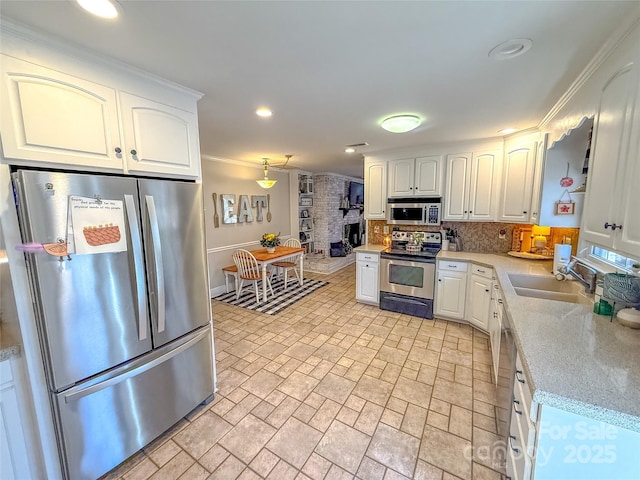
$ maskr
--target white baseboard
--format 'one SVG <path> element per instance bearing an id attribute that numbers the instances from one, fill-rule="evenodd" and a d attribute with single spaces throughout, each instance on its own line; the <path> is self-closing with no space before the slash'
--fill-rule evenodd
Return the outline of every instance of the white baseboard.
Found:
<path id="1" fill-rule="evenodd" d="M 226 293 L 226 289 L 225 285 L 221 285 L 210 289 L 210 298 L 213 298 L 223 294 Z"/>

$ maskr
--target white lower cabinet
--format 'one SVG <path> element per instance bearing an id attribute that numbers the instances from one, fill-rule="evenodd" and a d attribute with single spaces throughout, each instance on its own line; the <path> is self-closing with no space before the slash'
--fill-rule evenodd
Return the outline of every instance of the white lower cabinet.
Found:
<path id="1" fill-rule="evenodd" d="M 503 319 L 503 302 L 501 289 L 498 283 L 495 281 L 491 288 L 491 302 L 488 320 L 488 326 L 492 356 L 494 382 L 497 384 L 499 374 L 500 358 L 500 351 Z"/>
<path id="2" fill-rule="evenodd" d="M 467 286 L 467 277 L 468 263 L 463 262 L 440 260 L 437 264 L 436 305 L 436 315 L 459 320 L 465 319 L 465 309 Z"/>
<path id="3" fill-rule="evenodd" d="M 376 253 L 357 252 L 356 257 L 356 300 L 362 303 L 379 304 L 379 259 L 380 255 Z"/>
<path id="4" fill-rule="evenodd" d="M 469 278 L 469 294 L 467 300 L 467 318 L 471 324 L 486 332 L 489 332 L 489 317 L 491 302 L 491 291 L 493 280 L 493 269 L 472 264 L 471 269 L 471 274 Z"/>
<path id="5" fill-rule="evenodd" d="M 0 362 L 0 477 L 4 480 L 17 480 L 33 478 L 37 478 L 37 472 L 31 469 L 36 467 L 30 461 L 26 434 L 23 425 L 23 416 L 21 412 L 21 400 L 16 383 L 17 377 L 17 363 L 11 358 Z"/>

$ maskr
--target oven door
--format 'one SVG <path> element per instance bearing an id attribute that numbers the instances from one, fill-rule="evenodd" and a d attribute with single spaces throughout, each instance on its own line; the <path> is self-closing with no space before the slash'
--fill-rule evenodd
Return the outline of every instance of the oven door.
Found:
<path id="1" fill-rule="evenodd" d="M 425 299 L 434 299 L 435 272 L 435 259 L 422 259 L 414 261 L 403 257 L 397 257 L 382 254 L 381 258 L 380 289 L 383 292 L 393 293 Z"/>

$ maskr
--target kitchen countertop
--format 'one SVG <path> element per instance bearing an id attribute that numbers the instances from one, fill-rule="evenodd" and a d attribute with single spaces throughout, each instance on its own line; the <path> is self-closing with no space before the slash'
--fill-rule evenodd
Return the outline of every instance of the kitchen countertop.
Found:
<path id="1" fill-rule="evenodd" d="M 367 243 L 367 244 L 356 247 L 353 249 L 355 252 L 368 253 L 379 253 L 388 247 L 385 246 L 380 244 L 371 244 Z"/>
<path id="2" fill-rule="evenodd" d="M 505 306 L 522 362 L 532 386 L 533 401 L 635 431 L 640 431 L 640 331 L 624 327 L 609 317 L 593 314 L 591 305 L 585 305 L 527 297 L 516 295 L 507 273 L 519 273 L 551 276 L 551 262 L 525 260 L 505 255 L 441 251 L 437 258 L 469 261 L 494 268 L 503 291 Z"/>
<path id="3" fill-rule="evenodd" d="M 10 333 L 9 329 L 4 326 L 2 322 L 0 322 L 0 362 L 4 361 L 10 358 L 10 357 L 19 355 L 21 351 L 21 346 L 19 340 L 15 336 Z"/>

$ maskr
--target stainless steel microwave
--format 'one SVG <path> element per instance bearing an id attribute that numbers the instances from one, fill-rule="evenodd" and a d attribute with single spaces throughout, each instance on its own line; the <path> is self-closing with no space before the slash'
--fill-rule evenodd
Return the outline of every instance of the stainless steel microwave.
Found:
<path id="1" fill-rule="evenodd" d="M 441 221 L 441 202 L 439 198 L 417 199 L 418 198 L 408 199 L 400 199 L 394 198 L 389 201 L 387 207 L 387 223 L 391 224 L 408 225 L 440 225 Z"/>

